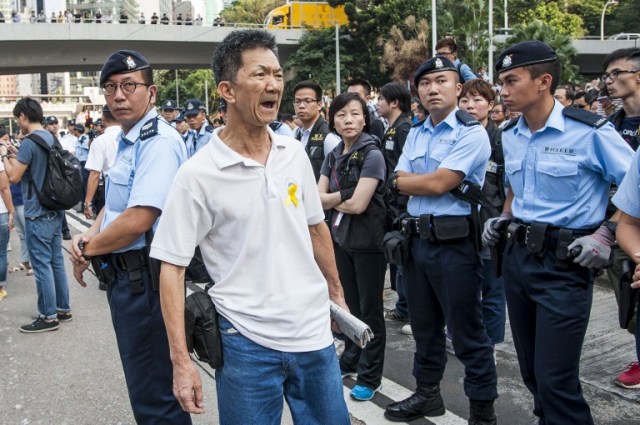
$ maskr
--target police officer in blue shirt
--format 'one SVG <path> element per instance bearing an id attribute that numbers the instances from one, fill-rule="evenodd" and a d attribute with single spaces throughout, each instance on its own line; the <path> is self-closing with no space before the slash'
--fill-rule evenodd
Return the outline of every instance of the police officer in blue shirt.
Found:
<path id="1" fill-rule="evenodd" d="M 504 251 L 503 270 L 510 321 L 521 373 L 525 384 L 534 396 L 534 413 L 542 424 L 555 425 L 594 424 L 589 407 L 584 399 L 579 379 L 579 360 L 591 308 L 594 271 L 608 262 L 614 238 L 611 223 L 603 223 L 611 183 L 620 183 L 630 165 L 633 152 L 606 119 L 577 108 L 565 108 L 552 97 L 561 77 L 560 65 L 553 49 L 540 41 L 527 41 L 508 47 L 497 59 L 496 69 L 502 84 L 501 96 L 509 110 L 521 112 L 522 116 L 505 127 L 502 138 L 507 182 L 510 187 L 502 215 L 486 222 L 482 241 L 491 247 L 498 241 L 499 230 L 512 218 L 506 232 L 507 241 Z"/>
<path id="2" fill-rule="evenodd" d="M 191 424 L 190 416 L 182 410 L 172 391 L 172 366 L 164 323 L 162 318 L 157 281 L 148 254 L 153 229 L 163 208 L 168 191 L 178 168 L 187 159 L 184 144 L 178 132 L 159 116 L 154 106 L 157 92 L 150 65 L 143 56 L 133 51 L 121 50 L 112 54 L 103 65 L 100 83 L 109 108 L 122 127 L 115 161 L 106 179 L 105 205 L 91 227 L 84 234 L 75 236 L 72 242 L 72 258 L 75 278 L 82 286 L 86 286 L 82 275 L 91 259 L 95 270 L 107 284 L 107 295 L 134 416 L 138 424 Z"/>
<path id="3" fill-rule="evenodd" d="M 189 159 L 198 151 L 210 141 L 213 132 L 213 128 L 207 121 L 205 106 L 199 99 L 190 99 L 185 104 L 183 113 L 190 128 L 186 141 L 187 152 Z"/>
<path id="4" fill-rule="evenodd" d="M 444 57 L 435 57 L 422 64 L 415 73 L 415 83 L 421 100 L 431 115 L 426 120 L 415 125 L 409 132 L 394 175 L 389 177 L 389 184 L 405 195 L 410 195 L 407 208 L 411 218 L 402 222 L 406 233 L 411 234 L 410 258 L 405 268 L 410 323 L 416 343 L 413 371 L 417 384 L 416 392 L 409 398 L 386 406 L 385 416 L 392 421 L 408 422 L 423 416 L 438 416 L 446 413 L 438 384 L 442 380 L 447 357 L 444 328 L 446 323 L 452 333 L 452 342 L 457 356 L 465 366 L 464 390 L 470 401 L 470 425 L 489 425 L 497 423 L 493 405 L 497 395 L 497 379 L 491 344 L 481 319 L 481 264 L 474 239 L 470 204 L 448 193 L 466 180 L 482 187 L 491 148 L 486 131 L 473 117 L 457 108 L 457 98 L 461 91 L 458 72 L 454 64 Z"/>
<path id="5" fill-rule="evenodd" d="M 177 103 L 171 99 L 167 99 L 162 102 L 162 108 L 161 115 L 167 122 L 172 123 L 177 116 L 178 115 L 177 110 Z"/>

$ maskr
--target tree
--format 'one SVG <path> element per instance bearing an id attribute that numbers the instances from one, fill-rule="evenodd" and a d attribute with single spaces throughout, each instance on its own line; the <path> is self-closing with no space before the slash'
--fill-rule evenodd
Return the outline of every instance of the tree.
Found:
<path id="1" fill-rule="evenodd" d="M 209 103 L 210 105 L 214 103 L 217 97 L 217 90 L 214 84 L 212 71 L 208 69 L 202 69 L 198 70 L 178 70 L 178 83 L 179 97 L 181 102 L 193 98 L 205 101 L 205 80 L 208 87 Z M 158 88 L 157 98 L 159 102 L 165 99 L 171 99 L 175 100 L 178 98 L 176 90 L 175 70 L 156 70 L 154 73 L 154 80 Z"/>
<path id="2" fill-rule="evenodd" d="M 284 66 L 285 71 L 293 71 L 297 74 L 293 80 L 288 82 L 283 101 L 282 111 L 290 113 L 293 109 L 291 103 L 293 96 L 292 90 L 297 82 L 309 79 L 319 84 L 325 90 L 335 92 L 336 87 L 335 74 L 335 28 L 330 28 L 322 29 L 308 30 L 301 39 L 297 51 L 289 57 Z M 341 78 L 344 82 L 353 76 L 352 71 L 359 68 L 354 62 L 352 57 L 347 51 L 348 39 L 342 39 L 340 43 L 340 65 Z"/>
<path id="3" fill-rule="evenodd" d="M 402 83 L 406 81 L 412 81 L 414 72 L 429 56 L 429 47 L 427 44 L 429 25 L 425 19 L 416 22 L 415 16 L 411 15 L 404 22 L 409 31 L 405 32 L 395 24 L 389 32 L 389 39 L 385 42 L 381 36 L 378 40 L 378 44 L 383 45 L 384 52 L 381 60 L 380 67 L 382 72 L 392 71 L 391 78 L 396 81 Z"/>
<path id="4" fill-rule="evenodd" d="M 506 42 L 506 46 L 516 43 L 529 40 L 538 40 L 546 43 L 554 49 L 556 53 L 562 69 L 562 81 L 568 83 L 574 83 L 578 81 L 578 69 L 572 62 L 573 57 L 578 53 L 573 47 L 571 37 L 565 34 L 560 33 L 542 21 L 534 20 L 526 24 L 515 25 L 512 35 Z"/>
<path id="5" fill-rule="evenodd" d="M 640 1 L 622 0 L 612 11 L 611 16 L 607 16 L 606 20 L 606 33 L 610 35 L 623 32 L 630 33 L 640 33 L 640 19 L 637 18 L 640 16 Z"/>
<path id="6" fill-rule="evenodd" d="M 567 11 L 581 17 L 583 21 L 583 27 L 585 31 L 585 35 L 598 36 L 600 35 L 601 14 L 606 0 L 567 0 Z M 611 12 L 614 10 L 615 6 L 609 6 L 607 9 L 607 24 L 611 18 Z"/>
<path id="7" fill-rule="evenodd" d="M 557 2 L 555 2 L 539 3 L 536 8 L 528 11 L 524 15 L 524 22 L 530 22 L 534 20 L 538 20 L 547 23 L 545 24 L 560 34 L 576 37 L 584 36 L 585 32 L 582 18 L 574 14 L 561 10 Z"/>
<path id="8" fill-rule="evenodd" d="M 235 0 L 231 6 L 224 9 L 221 14 L 227 23 L 244 23 L 263 24 L 266 17 L 271 10 L 286 3 L 286 1 L 280 0 Z"/>

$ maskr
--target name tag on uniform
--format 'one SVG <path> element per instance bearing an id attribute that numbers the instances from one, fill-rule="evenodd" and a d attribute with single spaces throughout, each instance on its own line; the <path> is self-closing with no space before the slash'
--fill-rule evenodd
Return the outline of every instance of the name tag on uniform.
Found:
<path id="1" fill-rule="evenodd" d="M 572 156 L 576 154 L 575 149 L 571 148 L 564 148 L 548 147 L 544 147 L 542 152 L 549 154 L 555 154 L 572 155 Z"/>
<path id="2" fill-rule="evenodd" d="M 490 173 L 497 174 L 498 168 L 498 166 L 496 162 L 489 160 L 487 164 L 486 171 L 486 172 Z"/>
<path id="3" fill-rule="evenodd" d="M 387 140 L 385 144 L 385 149 L 389 150 L 393 150 L 394 148 L 395 143 L 394 140 Z"/>

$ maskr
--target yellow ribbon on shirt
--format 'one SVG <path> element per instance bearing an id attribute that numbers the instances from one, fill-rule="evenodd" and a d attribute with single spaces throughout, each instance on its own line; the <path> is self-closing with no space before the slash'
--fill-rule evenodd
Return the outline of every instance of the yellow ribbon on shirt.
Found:
<path id="1" fill-rule="evenodd" d="M 296 207 L 299 206 L 299 201 L 296 196 L 296 192 L 298 187 L 296 184 L 291 184 L 288 189 L 288 197 L 285 203 L 286 207 L 292 204 L 296 206 Z"/>

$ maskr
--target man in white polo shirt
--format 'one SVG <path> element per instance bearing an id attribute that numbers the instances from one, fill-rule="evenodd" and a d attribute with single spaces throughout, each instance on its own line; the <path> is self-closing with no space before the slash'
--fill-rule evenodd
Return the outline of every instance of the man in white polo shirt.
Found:
<path id="1" fill-rule="evenodd" d="M 267 125 L 276 118 L 283 91 L 283 72 L 278 62 L 274 36 L 264 31 L 244 30 L 230 33 L 215 52 L 212 63 L 220 94 L 227 104 L 227 126 L 215 130 L 210 141 L 180 168 L 170 191 L 152 245 L 151 256 L 162 261 L 160 288 L 163 314 L 169 339 L 174 378 L 174 393 L 186 412 L 203 413 L 202 386 L 198 372 L 191 362 L 186 348 L 184 320 L 184 271 L 198 245 L 209 274 L 216 283 L 209 292 L 219 313 L 224 365 L 215 371 L 220 424 L 279 423 L 285 397 L 296 423 L 348 425 L 350 421 L 343 395 L 342 382 L 330 328 L 329 299 L 346 308 L 336 267 L 330 234 L 326 226 L 313 170 L 302 146 L 292 138 L 274 134 Z"/>
<path id="2" fill-rule="evenodd" d="M 94 139 L 91 144 L 85 168 L 90 171 L 88 179 L 84 205 L 84 213 L 87 218 L 95 218 L 105 204 L 105 197 L 104 180 L 107 173 L 113 164 L 116 156 L 118 145 L 117 137 L 121 130 L 119 123 L 112 114 L 107 104 L 104 104 L 102 112 L 102 117 L 99 121 L 105 129 L 103 133 Z"/>

